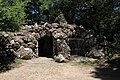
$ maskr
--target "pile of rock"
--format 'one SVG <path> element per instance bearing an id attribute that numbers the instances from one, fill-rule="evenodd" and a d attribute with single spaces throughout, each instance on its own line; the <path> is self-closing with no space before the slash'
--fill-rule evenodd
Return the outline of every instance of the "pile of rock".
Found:
<path id="1" fill-rule="evenodd" d="M 10 44 L 10 40 L 11 40 L 10 36 L 7 34 L 5 33 L 7 32 L 0 32 L 0 66 L 2 65 L 6 65 L 13 61 L 15 58 L 15 54 L 13 50 L 14 49 L 11 49 L 9 48 Z M 1 70 L 1 67 L 0 68 Z"/>
<path id="2" fill-rule="evenodd" d="M 69 58 L 70 60 L 70 46 L 69 48 L 67 41 L 68 43 L 68 38 L 70 35 L 71 37 L 73 33 L 74 35 L 75 31 L 74 28 L 77 26 L 73 25 L 70 25 L 65 23 L 63 24 L 52 23 L 54 24 L 45 24 L 44 26 L 47 30 L 48 32 L 49 30 L 50 34 L 51 32 L 54 39 L 54 59 L 58 62 L 68 61 Z M 50 27 L 47 27 L 48 26 Z"/>
<path id="3" fill-rule="evenodd" d="M 61 55 L 65 58 L 62 60 L 58 60 L 57 58 L 57 61 L 64 61 L 66 59 L 69 59 L 70 55 L 70 49 L 67 43 L 68 37 L 72 35 L 74 32 L 75 34 L 75 29 L 74 31 L 75 25 L 71 25 L 64 23 L 60 24 L 56 23 L 50 24 L 46 23 L 43 25 L 37 25 L 37 24 L 29 26 L 27 25 L 23 27 L 21 31 L 17 32 L 1 32 L 0 37 L 0 43 L 3 43 L 1 44 L 0 45 L 0 49 L 3 49 L 2 51 L 7 51 L 5 50 L 4 49 L 4 47 L 7 47 L 7 49 L 11 50 L 14 54 L 15 55 L 19 58 L 26 59 L 30 59 L 34 57 L 38 57 L 38 40 L 43 37 L 46 36 L 53 36 L 54 40 L 54 51 L 53 55 L 54 53 L 54 58 L 58 57 L 61 57 L 58 55 Z M 4 37 L 5 39 L 3 40 L 2 38 Z M 6 39 L 7 37 L 8 39 Z M 5 41 L 7 40 L 7 42 Z M 4 52 L 0 52 L 2 53 Z M 62 59 L 60 58 L 58 58 L 60 59 Z"/>
<path id="4" fill-rule="evenodd" d="M 77 54 L 78 55 L 80 55 L 88 57 L 100 59 L 105 57 L 106 54 L 108 54 L 107 49 L 108 49 L 107 47 L 108 43 L 106 39 L 105 40 L 105 36 L 103 36 L 100 34 L 95 34 L 97 33 L 93 30 L 89 30 L 85 29 L 82 25 L 75 27 L 75 34 L 73 35 L 74 39 L 70 39 L 72 40 L 68 42 L 71 42 L 70 45 L 71 49 L 71 53 L 73 52 Z M 75 45 L 71 47 L 71 46 L 73 43 L 75 44 L 79 44 L 76 46 Z M 73 40 L 75 42 L 72 42 Z"/>

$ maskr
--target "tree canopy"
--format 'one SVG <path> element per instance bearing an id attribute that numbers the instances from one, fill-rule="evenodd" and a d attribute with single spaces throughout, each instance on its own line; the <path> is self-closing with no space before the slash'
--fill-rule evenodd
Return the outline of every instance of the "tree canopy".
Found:
<path id="1" fill-rule="evenodd" d="M 57 22 L 66 22 L 70 24 L 83 25 L 86 30 L 92 30 L 94 34 L 92 35 L 97 38 L 99 36 L 98 41 L 101 35 L 101 38 L 106 40 L 110 43 L 115 46 L 118 46 L 118 49 L 120 49 L 120 26 L 119 28 L 120 22 L 120 0 L 0 0 L 0 30 L 11 31 L 19 30 L 20 26 L 27 24 L 29 25 L 37 23 L 39 24 L 43 24 L 46 22 L 50 23 Z"/>
<path id="2" fill-rule="evenodd" d="M 18 30 L 21 25 L 25 24 L 25 20 L 26 14 L 24 11 L 25 1 L 21 0 L 0 0 L 0 28 L 1 30 L 10 31 L 14 31 Z"/>

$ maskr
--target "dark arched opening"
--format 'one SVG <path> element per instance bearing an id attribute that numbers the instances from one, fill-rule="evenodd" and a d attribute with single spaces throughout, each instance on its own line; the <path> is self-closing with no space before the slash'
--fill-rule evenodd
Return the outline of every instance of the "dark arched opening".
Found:
<path id="1" fill-rule="evenodd" d="M 39 38 L 38 45 L 38 56 L 41 57 L 45 57 L 52 58 L 53 56 L 53 37 L 51 36 L 46 36 L 44 37 L 40 39 Z"/>

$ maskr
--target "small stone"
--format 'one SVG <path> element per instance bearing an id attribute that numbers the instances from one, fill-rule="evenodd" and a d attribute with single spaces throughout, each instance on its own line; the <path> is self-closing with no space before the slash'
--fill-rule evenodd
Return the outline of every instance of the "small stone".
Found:
<path id="1" fill-rule="evenodd" d="M 10 44 L 15 44 L 15 42 L 16 41 L 12 40 L 11 39 Z"/>
<path id="2" fill-rule="evenodd" d="M 22 45 L 16 52 L 16 53 L 18 57 L 19 58 L 27 60 L 32 58 L 33 56 L 33 50 L 30 48 L 24 48 Z"/>
<path id="3" fill-rule="evenodd" d="M 32 28 L 32 26 L 25 25 L 25 28 L 28 29 Z"/>
<path id="4" fill-rule="evenodd" d="M 55 61 L 60 63 L 66 61 L 66 60 L 62 54 L 58 54 L 58 56 L 54 56 Z"/>
<path id="5" fill-rule="evenodd" d="M 34 50 L 36 47 L 36 45 L 34 43 L 30 42 L 28 43 L 28 47 Z"/>

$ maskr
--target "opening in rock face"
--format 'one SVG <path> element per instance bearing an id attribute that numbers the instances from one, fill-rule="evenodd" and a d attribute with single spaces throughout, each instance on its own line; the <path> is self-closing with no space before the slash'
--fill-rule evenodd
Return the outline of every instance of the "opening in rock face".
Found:
<path id="1" fill-rule="evenodd" d="M 46 57 L 50 58 L 53 57 L 53 40 L 52 36 L 46 36 L 42 38 L 38 41 L 38 56 L 41 57 Z"/>
<path id="2" fill-rule="evenodd" d="M 83 48 L 82 42 L 83 44 L 83 40 L 79 38 L 69 38 L 69 46 L 71 49 L 71 55 L 83 55 L 82 46 Z"/>

